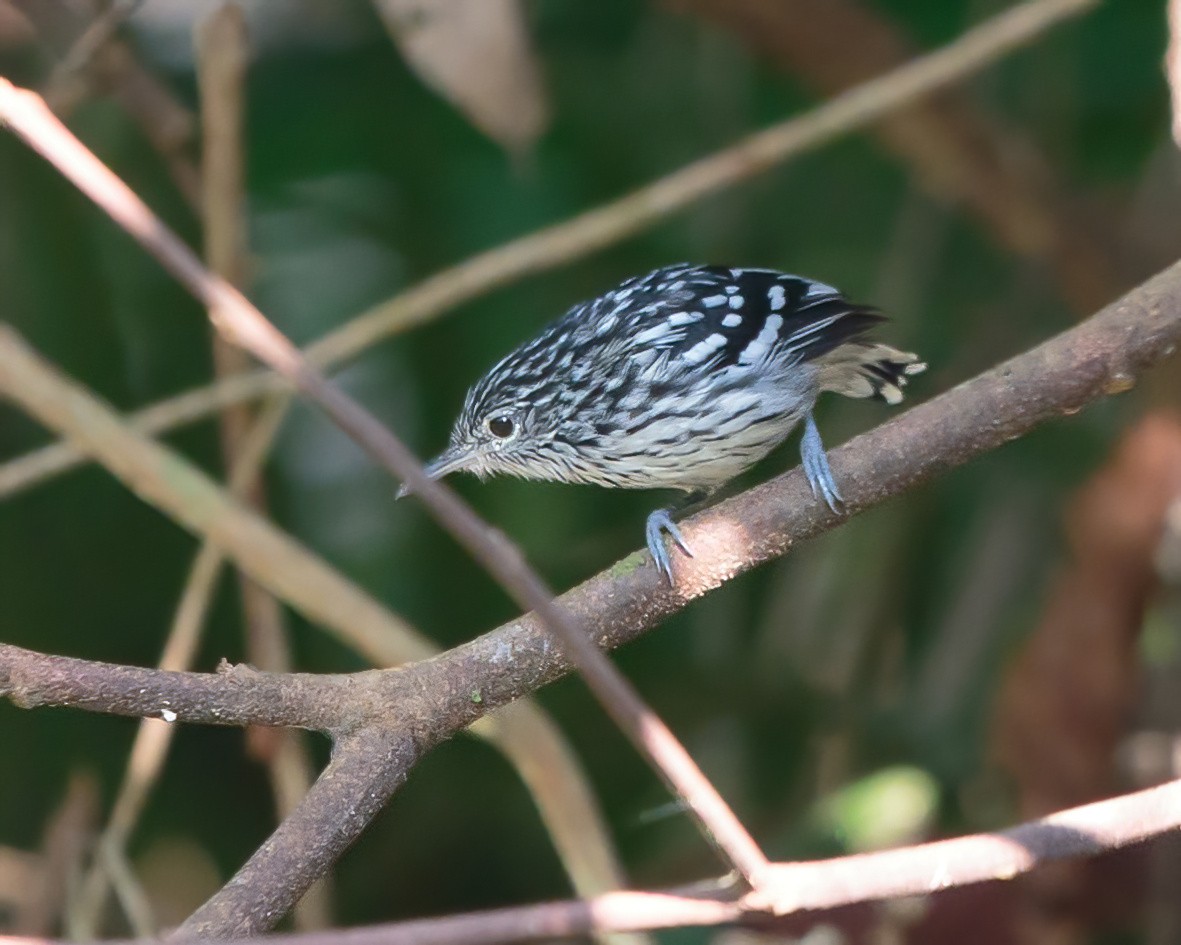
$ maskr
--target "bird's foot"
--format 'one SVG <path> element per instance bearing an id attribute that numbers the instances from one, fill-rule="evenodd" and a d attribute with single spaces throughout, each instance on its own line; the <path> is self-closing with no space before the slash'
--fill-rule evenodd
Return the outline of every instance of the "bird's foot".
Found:
<path id="1" fill-rule="evenodd" d="M 671 560 L 663 539 L 664 534 L 668 534 L 684 554 L 693 558 L 693 554 L 685 541 L 680 530 L 674 521 L 668 509 L 658 509 L 650 514 L 646 523 L 646 538 L 647 546 L 657 568 L 671 584 L 672 580 Z"/>
<path id="2" fill-rule="evenodd" d="M 806 416 L 801 446 L 801 455 L 803 467 L 814 496 L 822 498 L 831 511 L 838 514 L 843 511 L 843 501 L 832 474 L 818 429 L 811 413 Z"/>

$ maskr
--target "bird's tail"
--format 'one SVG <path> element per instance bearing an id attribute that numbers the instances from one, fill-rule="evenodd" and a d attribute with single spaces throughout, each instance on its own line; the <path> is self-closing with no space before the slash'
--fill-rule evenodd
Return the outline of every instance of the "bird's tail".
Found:
<path id="1" fill-rule="evenodd" d="M 856 398 L 877 398 L 891 405 L 901 402 L 908 378 L 925 370 L 927 365 L 919 360 L 916 354 L 901 351 L 887 345 L 872 342 L 850 341 L 835 348 L 815 360 L 819 370 L 819 385 L 821 389 Z"/>

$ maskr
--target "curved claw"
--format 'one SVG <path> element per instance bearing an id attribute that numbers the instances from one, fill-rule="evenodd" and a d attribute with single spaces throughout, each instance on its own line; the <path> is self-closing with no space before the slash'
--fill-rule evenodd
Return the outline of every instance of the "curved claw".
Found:
<path id="1" fill-rule="evenodd" d="M 666 532 L 685 555 L 694 557 L 681 532 L 667 509 L 658 509 L 650 514 L 646 523 L 646 540 L 647 546 L 657 568 L 671 584 L 672 580 L 671 560 L 663 539 Z"/>
<path id="2" fill-rule="evenodd" d="M 843 501 L 832 474 L 818 429 L 811 413 L 806 416 L 804 431 L 801 443 L 801 452 L 802 464 L 814 496 L 822 498 L 831 511 L 838 514 L 842 512 Z"/>

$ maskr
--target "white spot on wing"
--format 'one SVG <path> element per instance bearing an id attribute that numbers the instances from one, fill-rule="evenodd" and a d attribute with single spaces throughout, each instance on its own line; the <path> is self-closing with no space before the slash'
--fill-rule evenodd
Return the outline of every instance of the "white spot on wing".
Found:
<path id="1" fill-rule="evenodd" d="M 783 318 L 779 315 L 773 314 L 768 316 L 764 326 L 757 337 L 742 351 L 738 359 L 740 364 L 756 363 L 768 354 L 778 337 L 779 331 L 783 324 Z"/>
<path id="2" fill-rule="evenodd" d="M 777 284 L 770 287 L 768 291 L 768 298 L 771 310 L 774 312 L 781 310 L 786 304 L 786 295 L 785 288 L 781 285 Z"/>
<path id="3" fill-rule="evenodd" d="M 711 308 L 726 305 L 727 299 L 725 295 L 713 295 L 702 300 L 703 305 Z"/>
<path id="4" fill-rule="evenodd" d="M 733 310 L 741 309 L 745 303 L 744 297 L 740 295 L 734 295 L 729 300 L 729 307 Z"/>
<path id="5" fill-rule="evenodd" d="M 731 312 L 723 318 L 721 323 L 723 327 L 732 328 L 741 325 L 743 318 L 741 314 Z"/>
<path id="6" fill-rule="evenodd" d="M 672 327 L 679 327 L 695 323 L 704 317 L 703 313 L 697 312 L 682 311 L 670 315 L 668 319 L 668 324 Z"/>
<path id="7" fill-rule="evenodd" d="M 821 282 L 810 281 L 803 298 L 807 300 L 824 296 L 839 295 L 838 290 L 832 286 Z"/>
<path id="8" fill-rule="evenodd" d="M 636 334 L 633 339 L 636 344 L 643 345 L 649 345 L 665 338 L 671 334 L 669 322 L 663 321 Z"/>
<path id="9" fill-rule="evenodd" d="M 715 332 L 691 347 L 682 355 L 683 359 L 694 364 L 699 364 L 708 360 L 718 351 L 726 345 L 726 336 Z"/>
<path id="10" fill-rule="evenodd" d="M 617 318 L 613 313 L 604 318 L 597 324 L 595 332 L 596 336 L 602 336 L 610 332 L 615 326 L 617 322 Z"/>

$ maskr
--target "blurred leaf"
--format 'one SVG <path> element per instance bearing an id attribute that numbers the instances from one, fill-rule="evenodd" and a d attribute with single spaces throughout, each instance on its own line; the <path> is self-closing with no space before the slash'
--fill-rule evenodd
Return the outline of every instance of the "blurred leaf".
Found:
<path id="1" fill-rule="evenodd" d="M 932 776 L 921 769 L 910 766 L 894 766 L 875 772 L 837 791 L 822 802 L 816 814 L 816 820 L 842 839 L 847 849 L 858 852 L 886 848 L 912 842 L 925 835 L 934 818 L 939 800 L 939 786 Z"/>
<path id="2" fill-rule="evenodd" d="M 426 83 L 459 108 L 474 125 L 506 149 L 518 155 L 531 149 L 547 123 L 548 106 L 518 0 L 374 0 L 378 11 L 407 61 Z"/>

